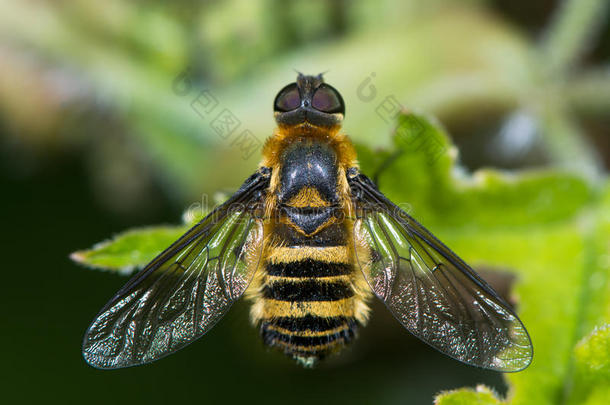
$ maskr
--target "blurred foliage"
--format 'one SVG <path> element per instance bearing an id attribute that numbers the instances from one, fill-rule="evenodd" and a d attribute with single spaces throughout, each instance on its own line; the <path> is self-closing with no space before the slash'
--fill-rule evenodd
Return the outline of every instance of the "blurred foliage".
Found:
<path id="1" fill-rule="evenodd" d="M 237 186 L 255 169 L 259 153 L 244 150 L 237 137 L 246 129 L 254 135 L 256 150 L 274 128 L 270 105 L 277 90 L 295 78 L 294 68 L 308 74 L 327 70 L 326 79 L 341 91 L 347 104 L 346 131 L 356 142 L 364 171 L 377 178 L 383 192 L 423 222 L 470 263 L 511 268 L 518 276 L 514 291 L 520 314 L 533 335 L 535 360 L 527 371 L 509 376 L 509 403 L 603 404 L 608 395 L 608 367 L 610 192 L 604 162 L 610 165 L 610 55 L 609 2 L 604 0 L 571 0 L 540 2 L 488 0 L 379 0 L 299 0 L 109 1 L 95 3 L 82 0 L 28 1 L 0 0 L 0 164 L 18 177 L 46 169 L 67 154 L 80 155 L 98 201 L 111 210 L 134 216 L 156 205 L 161 192 L 182 207 L 220 189 Z M 183 225 L 139 228 L 117 235 L 114 239 L 73 255 L 75 259 L 92 266 L 126 272 L 144 264 L 205 212 L 205 207 L 196 214 L 189 210 Z M 497 396 L 484 386 L 440 394 L 436 403 L 498 403 Z M 227 108 L 241 122 L 233 134 L 218 134 L 212 125 L 216 116 Z M 434 115 L 452 134 L 462 157 L 435 120 L 418 113 L 387 117 L 387 103 Z M 217 102 L 214 110 L 205 114 L 201 103 L 207 96 Z M 480 168 L 489 167 L 529 170 L 514 172 Z"/>
<path id="2" fill-rule="evenodd" d="M 277 90 L 294 78 L 293 68 L 309 73 L 329 70 L 326 78 L 342 91 L 348 107 L 346 129 L 354 138 L 373 146 L 388 146 L 389 125 L 374 113 L 385 98 L 393 96 L 403 103 L 434 114 L 455 133 L 458 144 L 468 146 L 462 153 L 469 168 L 487 165 L 506 167 L 551 165 L 560 166 L 597 176 L 601 167 L 600 156 L 587 141 L 582 119 L 604 122 L 610 110 L 610 80 L 605 66 L 589 64 L 584 70 L 578 63 L 604 26 L 608 8 L 605 0 L 564 1 L 558 9 L 540 41 L 532 40 L 489 10 L 485 1 L 323 1 L 231 0 L 225 1 L 131 2 L 112 0 L 97 4 L 80 0 L 49 2 L 0 2 L 0 112 L 10 138 L 5 141 L 12 153 L 20 153 L 17 165 L 20 170 L 35 168 L 50 150 L 78 149 L 88 156 L 90 173 L 102 201 L 119 210 L 139 211 L 140 201 L 157 193 L 156 183 L 179 203 L 228 185 L 236 186 L 256 166 L 256 153 L 244 157 L 234 142 L 238 132 L 248 128 L 261 143 L 272 130 L 271 101 Z M 242 122 L 236 133 L 223 139 L 210 126 L 214 117 L 226 107 Z M 203 89 L 208 89 L 220 104 L 211 116 L 199 116 L 191 105 Z M 174 80 L 187 70 L 190 85 L 176 93 Z M 124 195 L 120 203 L 107 196 Z"/>
<path id="3" fill-rule="evenodd" d="M 519 276 L 511 294 L 516 298 L 520 315 L 531 335 L 535 350 L 534 363 L 523 372 L 507 375 L 510 385 L 509 404 L 553 404 L 560 397 L 563 403 L 576 404 L 589 397 L 589 404 L 604 404 L 596 400 L 599 390 L 608 391 L 592 382 L 608 380 L 608 329 L 604 325 L 610 324 L 610 215 L 610 183 L 594 184 L 576 175 L 556 170 L 533 170 L 510 174 L 488 169 L 468 175 L 455 173 L 456 150 L 443 130 L 432 120 L 420 114 L 400 113 L 392 150 L 373 153 L 369 147 L 359 145 L 362 171 L 375 174 L 381 167 L 381 190 L 396 202 L 409 201 L 409 206 L 402 205 L 424 223 L 468 262 L 478 265 L 508 267 Z M 74 253 L 73 258 L 84 264 L 116 270 L 123 270 L 144 265 L 169 244 L 168 236 L 177 237 L 186 226 L 131 230 L 90 250 Z M 437 404 L 498 403 L 498 399 L 484 386 L 474 391 L 466 389 L 438 395 Z M 578 341 L 596 327 L 600 329 L 577 345 Z"/>

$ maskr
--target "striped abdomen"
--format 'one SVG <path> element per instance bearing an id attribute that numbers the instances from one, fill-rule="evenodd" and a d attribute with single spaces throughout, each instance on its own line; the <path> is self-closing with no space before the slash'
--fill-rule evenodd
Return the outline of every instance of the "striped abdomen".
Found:
<path id="1" fill-rule="evenodd" d="M 356 333 L 358 324 L 355 311 L 357 306 L 355 292 L 353 286 L 353 264 L 350 258 L 350 250 L 347 245 L 347 237 L 343 223 L 332 223 L 314 235 L 309 237 L 302 235 L 290 224 L 280 224 L 276 226 L 274 245 L 270 245 L 264 268 L 265 274 L 260 296 L 264 310 L 261 325 L 261 331 L 265 344 L 281 348 L 286 353 L 306 364 L 310 364 L 350 342 Z"/>

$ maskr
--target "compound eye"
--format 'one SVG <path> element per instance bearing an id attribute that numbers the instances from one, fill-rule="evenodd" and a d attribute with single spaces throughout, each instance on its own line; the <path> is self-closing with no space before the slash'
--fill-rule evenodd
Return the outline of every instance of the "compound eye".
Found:
<path id="1" fill-rule="evenodd" d="M 301 99 L 298 88 L 296 83 L 291 83 L 282 89 L 278 94 L 275 99 L 274 104 L 274 111 L 280 112 L 284 112 L 291 111 L 297 108 L 301 105 Z"/>
<path id="2" fill-rule="evenodd" d="M 326 113 L 339 113 L 344 114 L 345 108 L 343 100 L 338 91 L 331 86 L 323 83 L 318 87 L 313 96 L 312 103 L 313 108 Z"/>

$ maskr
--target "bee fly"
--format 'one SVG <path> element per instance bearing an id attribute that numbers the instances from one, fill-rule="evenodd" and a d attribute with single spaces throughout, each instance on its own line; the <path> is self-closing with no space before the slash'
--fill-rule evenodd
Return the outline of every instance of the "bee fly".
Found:
<path id="1" fill-rule="evenodd" d="M 240 189 L 129 280 L 100 312 L 87 331 L 83 343 L 83 357 L 92 366 L 105 369 L 121 368 L 152 362 L 178 350 L 207 333 L 243 294 L 252 301 L 251 318 L 259 326 L 264 344 L 279 349 L 307 367 L 348 344 L 367 321 L 369 310 L 367 302 L 373 295 L 380 299 L 407 330 L 434 348 L 466 364 L 504 372 L 518 371 L 530 365 L 533 351 L 528 332 L 508 304 L 462 260 L 432 234 L 383 195 L 369 178 L 360 173 L 352 144 L 340 130 L 346 108 L 339 92 L 324 82 L 322 76 L 298 75 L 297 80 L 280 90 L 273 103 L 277 129 L 264 145 L 262 161 L 257 171 L 244 182 Z"/>

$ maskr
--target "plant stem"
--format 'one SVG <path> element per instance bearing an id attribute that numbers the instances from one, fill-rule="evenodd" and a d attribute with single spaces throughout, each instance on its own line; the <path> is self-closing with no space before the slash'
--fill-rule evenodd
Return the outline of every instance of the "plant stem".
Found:
<path id="1" fill-rule="evenodd" d="M 564 0 L 556 12 L 541 44 L 541 48 L 548 66 L 553 73 L 560 74 L 570 70 L 574 64 L 588 48 L 594 38 L 599 32 L 604 22 L 604 18 L 609 2 L 605 0 Z"/>

